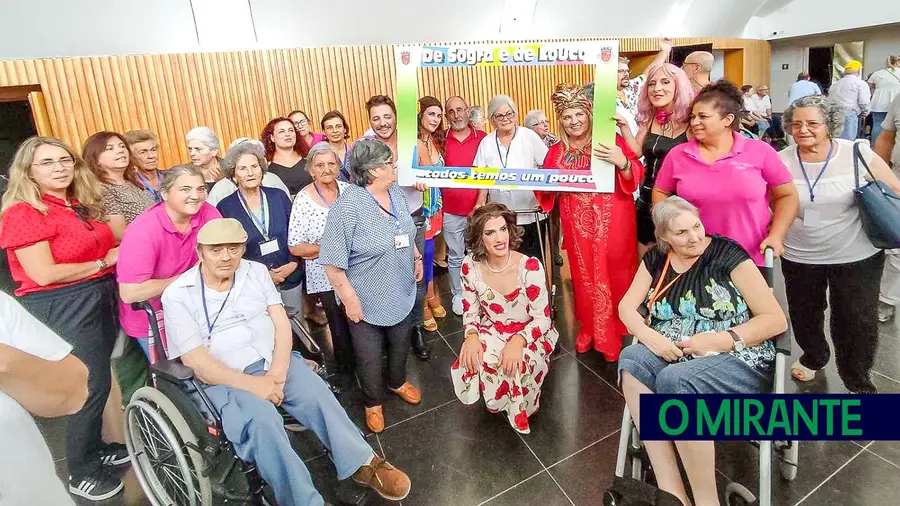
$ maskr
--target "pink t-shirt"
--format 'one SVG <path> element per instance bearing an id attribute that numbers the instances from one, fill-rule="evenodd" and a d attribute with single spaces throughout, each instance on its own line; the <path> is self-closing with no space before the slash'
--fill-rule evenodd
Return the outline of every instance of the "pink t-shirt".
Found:
<path id="1" fill-rule="evenodd" d="M 701 219 L 708 234 L 718 234 L 735 240 L 748 252 L 757 265 L 764 265 L 764 256 L 759 250 L 759 246 L 768 234 L 771 217 L 768 195 L 770 189 L 792 181 L 791 174 L 774 149 L 763 141 L 747 138 L 735 132 L 732 151 L 710 165 L 700 157 L 696 140 L 676 146 L 669 151 L 661 167 L 654 186 L 667 193 L 675 194 L 689 201 L 699 209 Z"/>
<path id="2" fill-rule="evenodd" d="M 222 216 L 217 209 L 208 203 L 204 203 L 200 210 L 191 220 L 191 231 L 185 236 L 177 231 L 166 212 L 164 203 L 159 203 L 138 216 L 127 228 L 120 244 L 118 260 L 116 267 L 117 279 L 119 283 L 140 283 L 150 279 L 164 279 L 184 273 L 198 261 L 196 249 L 199 229 L 207 222 Z M 149 323 L 145 312 L 133 310 L 130 305 L 120 301 L 120 323 L 126 334 L 132 337 L 147 337 L 149 333 Z M 157 311 L 161 310 L 160 297 L 150 299 L 151 306 Z"/>

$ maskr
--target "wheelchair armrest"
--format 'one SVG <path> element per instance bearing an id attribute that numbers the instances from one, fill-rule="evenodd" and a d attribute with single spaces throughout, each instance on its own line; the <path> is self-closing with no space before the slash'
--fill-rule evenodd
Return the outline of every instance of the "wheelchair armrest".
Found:
<path id="1" fill-rule="evenodd" d="M 167 360 L 158 361 L 151 365 L 151 371 L 172 382 L 178 383 L 192 379 L 194 375 L 193 370 L 189 367 L 185 366 L 180 360 Z"/>
<path id="2" fill-rule="evenodd" d="M 792 335 L 790 322 L 788 322 L 788 328 L 786 332 L 782 333 L 774 338 L 774 342 L 776 350 L 776 353 L 781 353 L 785 355 L 790 356 L 792 351 L 792 342 L 791 335 Z"/>

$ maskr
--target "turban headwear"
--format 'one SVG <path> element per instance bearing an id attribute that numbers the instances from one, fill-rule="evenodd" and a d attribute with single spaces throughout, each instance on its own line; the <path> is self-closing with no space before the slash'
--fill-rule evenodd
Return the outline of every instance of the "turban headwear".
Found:
<path id="1" fill-rule="evenodd" d="M 582 109 L 588 112 L 592 112 L 592 102 L 587 96 L 583 88 L 579 86 L 569 83 L 558 84 L 551 97 L 551 101 L 555 108 L 558 118 L 564 110 L 572 108 Z"/>

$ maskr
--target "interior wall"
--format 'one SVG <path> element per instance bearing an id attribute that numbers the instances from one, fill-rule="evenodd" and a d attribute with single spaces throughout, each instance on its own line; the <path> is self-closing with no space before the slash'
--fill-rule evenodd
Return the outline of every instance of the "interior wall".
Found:
<path id="1" fill-rule="evenodd" d="M 224 146 L 239 137 L 256 137 L 268 120 L 298 108 L 306 110 L 315 125 L 324 113 L 335 108 L 346 114 L 353 138 L 359 137 L 369 126 L 363 103 L 374 94 L 394 95 L 394 46 L 380 45 L 226 52 L 0 61 L 0 86 L 38 85 L 43 92 L 52 134 L 79 148 L 88 136 L 100 130 L 124 131 L 146 127 L 161 137 L 161 161 L 166 167 L 187 161 L 184 134 L 193 126 L 206 125 L 218 133 Z M 503 91 L 510 94 L 523 112 L 537 107 L 549 112 L 549 90 L 539 95 L 532 89 L 531 82 L 555 83 L 565 80 L 587 81 L 587 75 L 576 73 L 570 75 L 548 67 L 541 70 L 503 69 L 508 89 L 488 90 L 474 72 L 467 82 L 446 81 L 427 89 L 441 99 L 467 90 L 479 90 L 471 100 L 486 105 L 488 92 Z M 743 49 L 743 76 L 768 73 L 769 46 L 767 42 L 737 39 L 683 38 L 674 40 L 675 45 L 713 44 L 715 50 Z M 651 53 L 659 50 L 656 38 L 620 38 L 621 53 Z"/>
<path id="2" fill-rule="evenodd" d="M 867 77 L 870 73 L 885 67 L 887 57 L 892 54 L 900 54 L 900 23 L 872 28 L 816 35 L 807 37 L 771 41 L 771 78 L 770 93 L 774 110 L 783 110 L 787 105 L 787 95 L 791 84 L 796 81 L 797 74 L 801 71 L 807 70 L 808 61 L 806 49 L 810 47 L 829 46 L 839 43 L 858 41 L 864 41 L 863 77 Z"/>
<path id="3" fill-rule="evenodd" d="M 895 0 L 866 0 L 862 2 L 849 2 L 845 0 L 770 0 L 774 6 L 784 5 L 773 12 L 764 5 L 764 16 L 753 16 L 746 24 L 742 37 L 773 40 L 870 27 L 900 22 L 900 8 Z M 725 5 L 732 2 L 720 2 Z"/>

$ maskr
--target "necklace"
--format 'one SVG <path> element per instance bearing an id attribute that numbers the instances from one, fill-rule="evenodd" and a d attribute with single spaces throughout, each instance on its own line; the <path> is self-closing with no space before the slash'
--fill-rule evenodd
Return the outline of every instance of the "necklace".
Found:
<path id="1" fill-rule="evenodd" d="M 590 143 L 578 149 L 576 149 L 575 146 L 570 146 L 566 152 L 564 158 L 564 165 L 567 167 L 572 167 L 575 165 L 576 161 L 580 159 L 590 147 Z"/>
<path id="2" fill-rule="evenodd" d="M 489 270 L 493 273 L 498 274 L 503 272 L 508 268 L 511 261 L 511 252 L 508 254 L 506 263 L 503 268 L 499 269 L 501 270 L 496 270 L 492 268 L 489 262 L 485 259 L 484 263 Z"/>

